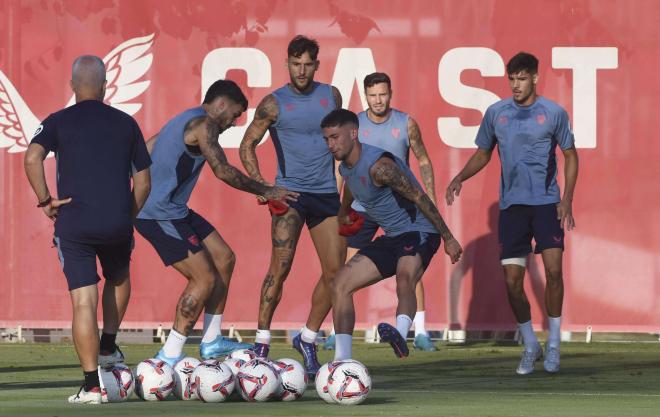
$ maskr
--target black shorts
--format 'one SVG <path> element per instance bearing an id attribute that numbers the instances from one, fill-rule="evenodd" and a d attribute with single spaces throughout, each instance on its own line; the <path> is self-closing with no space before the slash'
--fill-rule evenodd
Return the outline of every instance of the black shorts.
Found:
<path id="1" fill-rule="evenodd" d="M 327 218 L 337 216 L 340 206 L 340 199 L 338 193 L 315 193 L 301 192 L 296 202 L 289 202 L 290 207 L 296 210 L 309 229 L 314 227 L 322 222 Z"/>
<path id="2" fill-rule="evenodd" d="M 557 215 L 557 204 L 548 204 L 535 206 L 529 205 L 513 205 L 500 211 L 498 233 L 500 248 L 500 259 L 525 257 L 532 251 L 531 240 L 534 239 L 536 243 L 534 253 L 541 253 L 544 249 L 557 248 L 564 249 L 564 233 Z"/>
<path id="3" fill-rule="evenodd" d="M 360 249 L 364 248 L 371 243 L 379 228 L 379 225 L 365 212 L 359 212 L 359 214 L 363 216 L 365 220 L 362 227 L 360 229 L 355 235 L 349 236 L 346 238 L 347 246 L 351 248 Z"/>
<path id="4" fill-rule="evenodd" d="M 86 286 L 97 284 L 100 280 L 97 270 L 96 258 L 98 257 L 102 270 L 102 274 L 106 280 L 114 280 L 126 277 L 129 271 L 131 253 L 134 247 L 134 242 L 133 238 L 121 242 L 106 244 L 93 244 L 76 242 L 54 236 L 53 243 L 57 249 L 60 262 L 68 284 L 69 291 Z"/>
<path id="5" fill-rule="evenodd" d="M 216 229 L 201 216 L 190 209 L 188 214 L 185 218 L 170 220 L 135 219 L 135 228 L 144 238 L 150 242 L 166 266 L 168 266 L 187 258 L 190 252 L 194 254 L 203 249 L 202 241 Z"/>
<path id="6" fill-rule="evenodd" d="M 381 236 L 376 239 L 367 246 L 359 251 L 358 254 L 368 257 L 377 267 L 382 277 L 385 278 L 395 275 L 398 262 L 401 257 L 406 256 L 413 256 L 419 253 L 422 261 L 423 271 L 427 268 L 432 258 L 437 251 L 440 245 L 440 235 L 418 232 L 407 232 L 393 237 Z"/>

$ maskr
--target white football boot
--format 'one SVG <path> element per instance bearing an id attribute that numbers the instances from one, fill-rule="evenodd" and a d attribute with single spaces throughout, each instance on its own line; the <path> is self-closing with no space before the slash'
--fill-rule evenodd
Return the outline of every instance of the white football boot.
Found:
<path id="1" fill-rule="evenodd" d="M 534 369 L 535 362 L 539 360 L 543 357 L 543 350 L 539 343 L 537 344 L 532 352 L 525 349 L 523 351 L 519 365 L 516 371 L 518 375 L 526 375 L 532 373 Z"/>

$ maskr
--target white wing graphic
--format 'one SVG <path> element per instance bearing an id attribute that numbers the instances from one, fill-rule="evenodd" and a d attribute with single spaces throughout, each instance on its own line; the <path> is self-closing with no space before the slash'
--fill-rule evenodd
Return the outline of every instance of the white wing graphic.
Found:
<path id="1" fill-rule="evenodd" d="M 25 151 L 33 135 L 39 126 L 39 121 L 26 104 L 11 82 L 0 69 L 0 148 L 9 148 L 8 152 L 12 153 Z"/>
<path id="2" fill-rule="evenodd" d="M 149 69 L 153 60 L 153 56 L 150 50 L 153 44 L 154 33 L 147 36 L 129 39 L 112 50 L 103 60 L 106 65 L 106 74 L 107 84 L 104 102 L 132 116 L 142 108 L 142 103 L 133 101 L 145 91 L 150 84 L 150 80 L 138 81 Z M 68 102 L 67 107 L 75 104 L 75 95 Z"/>

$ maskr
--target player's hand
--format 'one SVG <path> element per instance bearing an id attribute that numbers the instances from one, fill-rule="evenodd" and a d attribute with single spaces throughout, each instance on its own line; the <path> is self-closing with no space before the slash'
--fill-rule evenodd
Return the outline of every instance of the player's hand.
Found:
<path id="1" fill-rule="evenodd" d="M 459 261 L 463 251 L 461 246 L 456 239 L 452 237 L 452 238 L 444 242 L 444 248 L 445 252 L 450 258 L 453 264 Z"/>
<path id="2" fill-rule="evenodd" d="M 292 191 L 290 191 L 282 187 L 276 186 L 270 188 L 264 193 L 263 197 L 267 200 L 278 200 L 285 204 L 288 201 L 297 201 L 299 193 Z"/>
<path id="3" fill-rule="evenodd" d="M 337 216 L 338 221 L 340 229 L 343 226 L 348 226 L 354 223 L 353 222 L 349 213 L 340 210 Z"/>
<path id="4" fill-rule="evenodd" d="M 462 182 L 457 175 L 450 183 L 447 188 L 445 197 L 447 205 L 451 205 L 455 198 L 459 196 L 462 186 Z"/>
<path id="5" fill-rule="evenodd" d="M 46 206 L 42 207 L 43 210 L 47 217 L 54 221 L 55 221 L 58 215 L 59 209 L 60 206 L 70 203 L 72 200 L 72 198 L 65 199 L 60 200 L 56 199 L 52 199 L 50 203 Z"/>
<path id="6" fill-rule="evenodd" d="M 268 200 L 266 197 L 258 195 L 259 196 L 256 196 L 258 204 L 264 205 L 267 204 Z M 273 184 L 265 181 L 261 181 L 257 180 L 258 181 L 265 185 L 269 187 L 273 187 Z"/>
<path id="7" fill-rule="evenodd" d="M 560 221 L 560 225 L 562 229 L 571 230 L 575 228 L 575 222 L 572 213 L 572 200 L 562 199 L 560 203 L 557 204 L 557 217 Z"/>

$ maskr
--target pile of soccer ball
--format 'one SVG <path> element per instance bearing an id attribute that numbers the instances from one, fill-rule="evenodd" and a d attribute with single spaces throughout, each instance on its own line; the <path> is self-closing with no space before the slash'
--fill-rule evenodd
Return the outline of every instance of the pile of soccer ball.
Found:
<path id="1" fill-rule="evenodd" d="M 127 400 L 133 391 L 144 401 L 162 401 L 172 393 L 177 398 L 183 400 L 193 400 L 198 399 L 205 402 L 224 402 L 235 392 L 248 402 L 275 400 L 292 401 L 302 397 L 307 385 L 307 376 L 303 367 L 299 362 L 287 358 L 274 361 L 257 357 L 251 350 L 237 350 L 228 355 L 224 361 L 212 359 L 201 362 L 195 358 L 187 357 L 178 362 L 173 369 L 166 363 L 157 359 L 148 359 L 139 363 L 135 372 L 135 380 L 130 369 L 125 364 L 114 364 L 101 369 L 100 376 L 103 402 L 122 402 Z M 316 385 L 318 393 L 327 403 L 358 404 L 366 398 L 371 388 L 371 379 L 365 366 L 356 361 L 344 361 L 325 364 L 316 376 Z"/>

